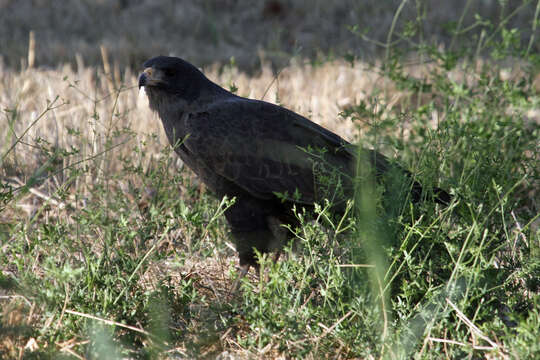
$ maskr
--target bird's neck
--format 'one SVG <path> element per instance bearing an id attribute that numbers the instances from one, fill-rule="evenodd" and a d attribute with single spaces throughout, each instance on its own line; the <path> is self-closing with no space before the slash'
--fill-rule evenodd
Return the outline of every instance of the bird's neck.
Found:
<path id="1" fill-rule="evenodd" d="M 168 117 L 174 114 L 175 117 L 179 117 L 184 113 L 190 113 L 203 112 L 211 104 L 218 100 L 223 100 L 231 97 L 236 97 L 235 95 L 226 90 L 209 80 L 205 79 L 209 83 L 205 86 L 200 88 L 202 89 L 195 99 L 186 98 L 178 94 L 171 93 L 155 88 L 144 88 L 148 97 L 150 108 L 158 113 L 162 117 Z"/>

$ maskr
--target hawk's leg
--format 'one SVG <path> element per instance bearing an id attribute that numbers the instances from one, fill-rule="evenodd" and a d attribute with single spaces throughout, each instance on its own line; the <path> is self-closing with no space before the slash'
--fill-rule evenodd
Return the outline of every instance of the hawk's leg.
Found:
<path id="1" fill-rule="evenodd" d="M 233 295 L 234 294 L 238 291 L 241 280 L 246 276 L 249 271 L 250 265 L 248 264 L 242 264 L 244 265 L 240 265 L 240 272 L 237 278 L 234 282 L 230 290 L 229 295 Z"/>

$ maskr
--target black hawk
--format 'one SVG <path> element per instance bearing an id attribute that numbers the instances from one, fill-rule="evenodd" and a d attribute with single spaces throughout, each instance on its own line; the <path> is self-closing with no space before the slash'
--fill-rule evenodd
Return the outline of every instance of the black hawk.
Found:
<path id="1" fill-rule="evenodd" d="M 145 62 L 143 72 L 139 78 L 139 87 L 144 86 L 151 109 L 158 113 L 169 141 L 185 164 L 191 168 L 215 195 L 233 197 L 237 200 L 225 213 L 239 256 L 240 266 L 245 271 L 256 264 L 255 249 L 262 253 L 278 250 L 292 237 L 281 225 L 298 226 L 298 221 L 292 210 L 295 204 L 313 212 L 314 203 L 330 199 L 334 204 L 333 210 L 338 213 L 343 212 L 346 200 L 353 197 L 357 152 L 355 147 L 337 135 L 302 116 L 282 107 L 267 102 L 240 97 L 215 84 L 193 65 L 177 57 L 157 56 Z M 393 167 L 384 156 L 372 150 L 362 150 L 363 156 L 368 159 L 376 176 L 383 174 Z M 433 191 L 435 201 L 447 205 L 451 195 L 436 187 Z M 412 181 L 410 188 L 413 202 L 421 197 L 422 189 L 419 183 Z M 406 177 L 411 177 L 407 171 L 401 170 Z"/>

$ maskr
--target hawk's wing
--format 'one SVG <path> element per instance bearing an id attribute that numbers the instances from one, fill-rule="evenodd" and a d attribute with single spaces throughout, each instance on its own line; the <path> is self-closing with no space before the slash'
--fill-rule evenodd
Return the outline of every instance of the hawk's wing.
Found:
<path id="1" fill-rule="evenodd" d="M 327 192 L 336 190 L 336 182 L 341 184 L 346 194 L 351 190 L 354 171 L 354 147 L 337 135 L 293 112 L 278 106 L 261 101 L 239 98 L 235 98 L 215 103 L 203 112 L 191 114 L 185 123 L 188 136 L 183 144 L 191 154 L 217 175 L 226 178 L 256 197 L 266 199 L 275 197 L 277 193 L 284 195 L 286 199 L 308 204 L 331 197 Z M 382 163 L 378 166 L 387 166 Z"/>

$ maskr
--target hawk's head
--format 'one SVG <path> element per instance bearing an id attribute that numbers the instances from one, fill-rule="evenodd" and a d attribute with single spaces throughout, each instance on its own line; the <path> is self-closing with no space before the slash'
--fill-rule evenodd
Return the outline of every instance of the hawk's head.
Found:
<path id="1" fill-rule="evenodd" d="M 151 102 L 153 95 L 165 96 L 166 94 L 173 95 L 189 102 L 195 100 L 210 81 L 194 66 L 180 58 L 163 56 L 157 56 L 147 61 L 143 64 L 144 70 L 139 77 L 139 88 L 144 86 Z"/>

